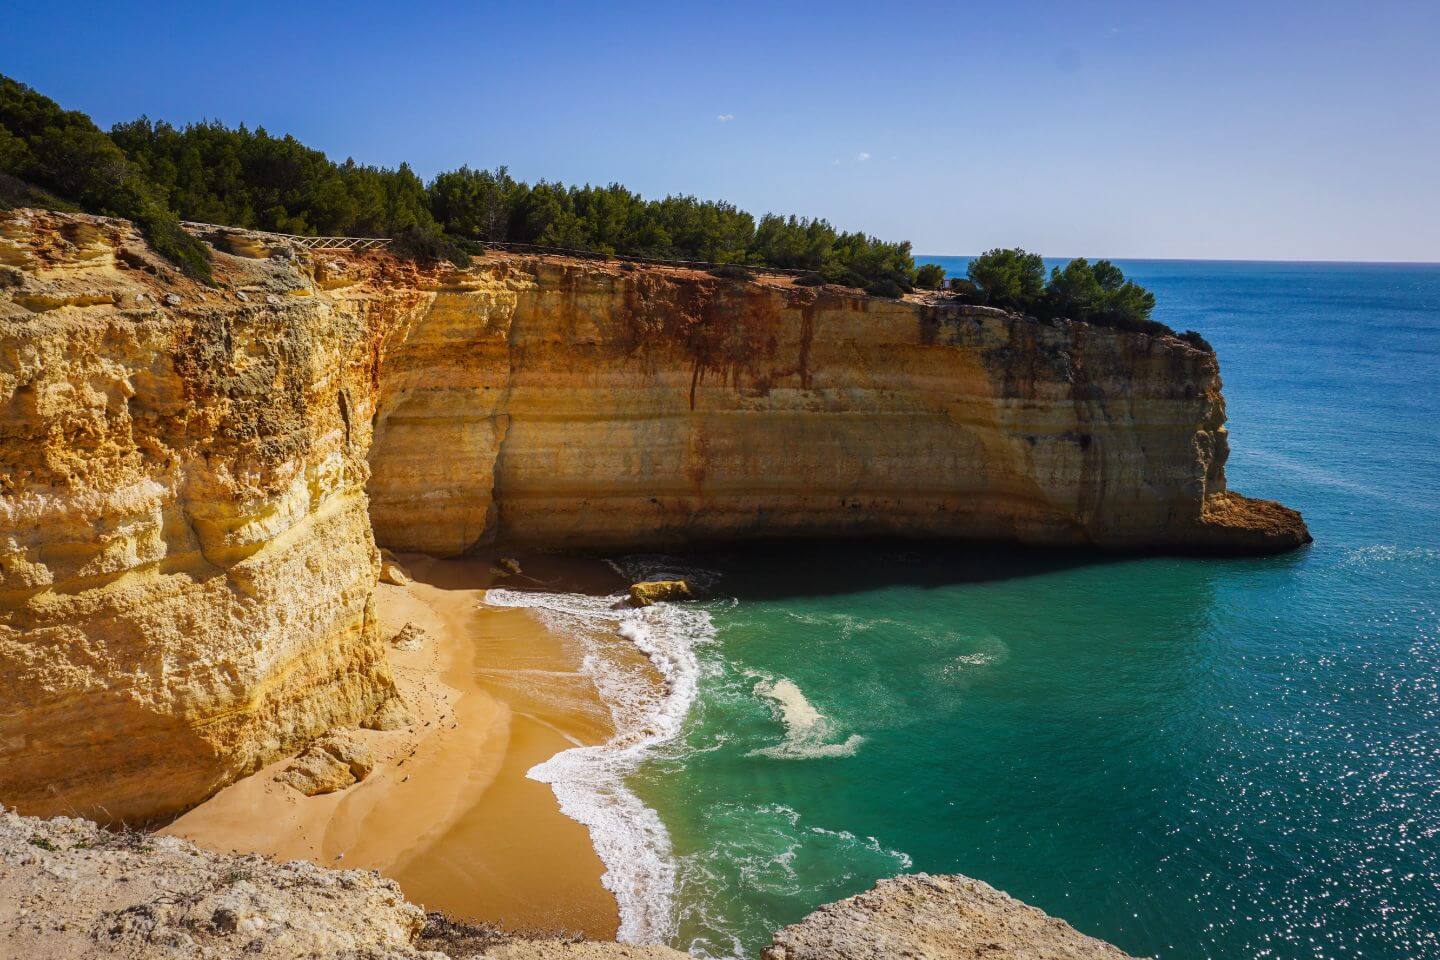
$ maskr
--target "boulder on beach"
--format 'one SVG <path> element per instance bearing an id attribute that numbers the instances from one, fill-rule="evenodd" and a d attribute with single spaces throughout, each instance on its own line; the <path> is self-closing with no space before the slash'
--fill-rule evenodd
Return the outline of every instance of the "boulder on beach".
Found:
<path id="1" fill-rule="evenodd" d="M 374 768 L 374 758 L 367 746 L 352 732 L 331 732 L 314 742 L 288 765 L 275 779 L 294 788 L 307 796 L 314 796 L 344 789 L 364 779 Z"/>
<path id="2" fill-rule="evenodd" d="M 413 581 L 406 570 L 388 550 L 381 550 L 381 565 L 379 578 L 382 583 L 400 586 L 405 586 Z"/>
<path id="3" fill-rule="evenodd" d="M 659 601 L 693 598 L 693 594 L 687 581 L 683 580 L 646 581 L 633 584 L 629 591 L 630 602 L 637 607 L 648 607 Z"/>
<path id="4" fill-rule="evenodd" d="M 380 704 L 373 713 L 362 722 L 361 726 L 366 729 L 381 731 L 399 730 L 413 725 L 415 721 L 414 716 L 399 695 L 390 697 Z"/>
<path id="5" fill-rule="evenodd" d="M 421 628 L 412 622 L 407 622 L 391 639 L 391 643 L 396 650 L 406 652 L 413 652 L 421 649 L 424 645 L 426 640 L 430 639 L 428 634 Z"/>

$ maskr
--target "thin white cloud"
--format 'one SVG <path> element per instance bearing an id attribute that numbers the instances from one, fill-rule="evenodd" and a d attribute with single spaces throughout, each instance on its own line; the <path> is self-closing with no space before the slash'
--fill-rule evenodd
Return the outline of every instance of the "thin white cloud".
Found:
<path id="1" fill-rule="evenodd" d="M 857 162 L 863 162 L 867 161 L 871 158 L 871 154 L 867 152 L 863 152 L 858 153 L 856 158 Z"/>
<path id="2" fill-rule="evenodd" d="M 841 159 L 837 158 L 832 161 L 832 165 L 840 165 L 841 163 Z"/>
<path id="3" fill-rule="evenodd" d="M 719 114 L 716 119 L 722 123 L 726 123 L 735 120 L 735 114 Z"/>

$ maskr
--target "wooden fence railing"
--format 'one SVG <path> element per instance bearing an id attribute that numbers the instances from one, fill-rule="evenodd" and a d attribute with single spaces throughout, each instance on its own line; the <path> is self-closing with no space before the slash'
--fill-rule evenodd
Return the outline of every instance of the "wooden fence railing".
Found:
<path id="1" fill-rule="evenodd" d="M 390 238 L 358 237 L 329 237 L 297 235 L 198 222 L 182 221 L 181 226 L 192 233 L 208 233 L 218 231 L 231 231 L 258 234 L 264 236 L 283 239 L 303 248 L 320 250 L 359 251 L 375 249 L 385 246 L 390 242 Z"/>

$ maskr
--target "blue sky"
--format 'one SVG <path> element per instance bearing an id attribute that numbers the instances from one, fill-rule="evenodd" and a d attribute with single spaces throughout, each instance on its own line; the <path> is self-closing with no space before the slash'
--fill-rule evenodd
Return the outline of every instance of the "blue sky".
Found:
<path id="1" fill-rule="evenodd" d="M 142 114 L 175 122 L 211 118 L 291 133 L 337 158 L 392 165 L 406 159 L 424 176 L 459 165 L 507 165 L 518 178 L 623 183 L 648 195 L 682 192 L 733 201 L 745 208 L 826 216 L 839 226 L 913 241 L 918 252 L 958 254 L 1017 243 L 1052 256 L 1440 260 L 1440 2 L 1101 2 L 721 4 L 381 3 L 64 3 L 6 0 L 0 7 L 0 69 L 105 125 Z"/>

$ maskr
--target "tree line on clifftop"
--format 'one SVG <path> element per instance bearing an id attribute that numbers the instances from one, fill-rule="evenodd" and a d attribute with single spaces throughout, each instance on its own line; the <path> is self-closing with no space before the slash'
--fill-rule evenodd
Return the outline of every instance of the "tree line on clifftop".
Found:
<path id="1" fill-rule="evenodd" d="M 425 182 L 405 163 L 394 169 L 333 160 L 293 138 L 210 121 L 179 127 L 142 118 L 101 131 L 84 113 L 63 110 L 50 99 L 8 77 L 0 76 L 0 208 L 26 205 L 85 210 L 135 220 L 152 246 L 188 275 L 209 282 L 209 249 L 180 228 L 181 219 L 307 236 L 392 236 L 395 252 L 419 260 L 448 259 L 463 265 L 489 241 L 531 244 L 607 254 L 737 265 L 716 275 L 743 276 L 738 265 L 748 264 L 804 271 L 797 284 L 835 283 L 890 297 L 945 285 L 944 271 L 934 263 L 916 267 L 909 242 L 887 242 L 860 232 L 840 232 L 824 219 L 768 214 L 757 218 L 729 203 L 678 195 L 649 200 L 618 184 L 600 186 L 516 181 L 504 167 L 491 171 L 460 167 Z M 971 263 L 966 280 L 950 280 L 953 296 L 1048 318 L 1062 317 L 1146 332 L 1172 332 L 1150 318 L 1155 298 L 1108 261 L 1075 260 L 1046 279 L 1040 256 L 1013 249 L 988 251 Z"/>

